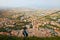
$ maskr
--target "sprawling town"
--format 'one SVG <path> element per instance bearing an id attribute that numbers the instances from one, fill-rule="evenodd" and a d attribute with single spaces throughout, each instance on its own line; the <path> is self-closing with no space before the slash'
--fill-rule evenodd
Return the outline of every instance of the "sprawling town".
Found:
<path id="1" fill-rule="evenodd" d="M 22 28 L 26 27 L 28 29 L 26 29 L 28 33 L 28 37 L 36 36 L 37 37 L 49 37 L 60 36 L 60 10 L 58 9 L 54 10 L 56 9 L 50 10 L 44 10 L 40 9 L 36 10 L 32 9 L 7 9 L 5 10 L 0 10 L 0 34 L 2 35 L 15 36 L 20 37 L 24 37 L 23 33 L 22 33 L 24 29 Z"/>

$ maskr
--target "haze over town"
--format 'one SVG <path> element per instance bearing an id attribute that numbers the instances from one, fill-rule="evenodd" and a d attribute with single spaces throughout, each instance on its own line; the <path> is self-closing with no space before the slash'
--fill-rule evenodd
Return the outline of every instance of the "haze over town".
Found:
<path id="1" fill-rule="evenodd" d="M 22 8 L 20 7 L 25 8 L 37 8 L 35 9 L 39 8 L 37 9 L 41 8 L 43 9 L 56 8 L 60 8 L 60 0 L 0 0 L 0 8 L 14 8 L 18 7 Z"/>

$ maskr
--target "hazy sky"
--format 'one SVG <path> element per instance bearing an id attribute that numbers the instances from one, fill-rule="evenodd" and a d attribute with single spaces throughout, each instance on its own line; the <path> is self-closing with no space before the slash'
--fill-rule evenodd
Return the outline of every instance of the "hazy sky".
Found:
<path id="1" fill-rule="evenodd" d="M 33 8 L 52 8 L 57 7 L 55 8 L 60 8 L 60 0 L 0 0 L 0 8 L 4 8 L 7 7 L 5 8 L 9 7 L 7 8 L 12 7 L 20 7 Z"/>

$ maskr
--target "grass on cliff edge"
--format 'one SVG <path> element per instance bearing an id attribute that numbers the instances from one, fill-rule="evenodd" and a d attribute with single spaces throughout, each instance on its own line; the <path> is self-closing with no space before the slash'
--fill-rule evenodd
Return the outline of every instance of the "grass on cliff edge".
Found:
<path id="1" fill-rule="evenodd" d="M 32 37 L 28 37 L 24 39 L 25 38 L 21 37 L 12 36 L 0 35 L 0 40 L 60 40 L 60 37 L 51 37 L 47 38 L 49 37 L 44 38 Z"/>

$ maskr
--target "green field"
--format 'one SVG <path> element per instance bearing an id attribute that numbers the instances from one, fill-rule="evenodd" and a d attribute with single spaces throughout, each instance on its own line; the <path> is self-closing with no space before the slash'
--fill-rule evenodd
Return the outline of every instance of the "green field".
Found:
<path id="1" fill-rule="evenodd" d="M 50 37 L 48 38 L 49 37 L 44 38 L 32 37 L 25 37 L 27 38 L 20 37 L 12 36 L 0 35 L 0 40 L 60 40 L 60 37 Z"/>

